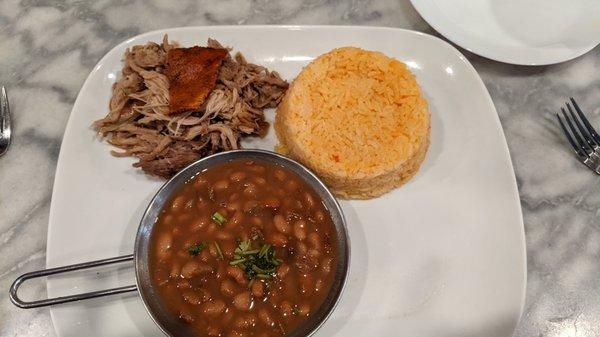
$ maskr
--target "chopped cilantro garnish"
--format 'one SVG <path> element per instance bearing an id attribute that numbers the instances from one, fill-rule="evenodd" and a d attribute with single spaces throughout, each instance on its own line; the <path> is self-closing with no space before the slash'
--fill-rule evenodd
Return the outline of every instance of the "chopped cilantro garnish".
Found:
<path id="1" fill-rule="evenodd" d="M 188 253 L 193 256 L 195 256 L 199 254 L 203 249 L 207 247 L 207 246 L 206 242 L 201 242 L 188 248 Z"/>
<path id="2" fill-rule="evenodd" d="M 262 244 L 260 248 L 256 249 L 252 249 L 251 240 L 241 242 L 234 252 L 234 258 L 229 264 L 233 266 L 237 266 L 245 272 L 247 278 L 251 280 L 255 278 L 267 279 L 275 276 L 277 268 L 281 263 L 282 261 L 276 258 L 274 248 L 269 244 Z"/>
<path id="3" fill-rule="evenodd" d="M 211 219 L 216 223 L 219 225 L 222 225 L 226 220 L 226 218 L 218 212 L 216 212 L 212 215 Z"/>
<path id="4" fill-rule="evenodd" d="M 220 247 L 218 243 L 216 242 L 214 243 L 215 247 L 215 248 L 217 252 L 218 258 L 220 258 L 222 261 L 224 258 L 224 257 Z"/>

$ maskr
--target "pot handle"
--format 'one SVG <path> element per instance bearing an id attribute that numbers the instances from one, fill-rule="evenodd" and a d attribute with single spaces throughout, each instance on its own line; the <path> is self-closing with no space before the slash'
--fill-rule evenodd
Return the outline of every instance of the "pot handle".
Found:
<path id="1" fill-rule="evenodd" d="M 58 304 L 111 295 L 135 291 L 137 290 L 137 285 L 132 285 L 79 294 L 39 300 L 29 302 L 21 300 L 16 293 L 23 282 L 30 279 L 79 270 L 102 266 L 116 263 L 120 263 L 129 261 L 133 261 L 133 254 L 93 261 L 65 266 L 54 268 L 40 270 L 23 274 L 16 279 L 11 286 L 10 291 L 10 298 L 12 303 L 18 307 L 26 309 L 48 306 Z"/>

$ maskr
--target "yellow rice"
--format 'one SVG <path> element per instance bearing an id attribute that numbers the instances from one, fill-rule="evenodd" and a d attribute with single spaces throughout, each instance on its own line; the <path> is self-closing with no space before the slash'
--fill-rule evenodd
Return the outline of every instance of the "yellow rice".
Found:
<path id="1" fill-rule="evenodd" d="M 413 75 L 403 63 L 378 52 L 368 51 L 352 47 L 345 47 L 333 50 L 319 57 L 305 67 L 291 85 L 277 111 L 275 126 L 280 143 L 279 150 L 306 165 L 318 174 L 337 196 L 348 198 L 370 198 L 375 197 L 403 184 L 415 174 L 424 158 L 429 144 L 430 120 L 427 104 Z"/>

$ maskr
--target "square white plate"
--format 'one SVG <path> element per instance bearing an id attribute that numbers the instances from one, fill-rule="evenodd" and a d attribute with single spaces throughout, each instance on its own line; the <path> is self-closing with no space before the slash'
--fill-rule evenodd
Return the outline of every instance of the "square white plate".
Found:
<path id="1" fill-rule="evenodd" d="M 519 200 L 512 166 L 500 123 L 489 94 L 473 67 L 455 48 L 439 39 L 422 33 L 397 29 L 360 27 L 336 27 L 256 26 L 252 27 L 187 27 L 150 32 L 130 39 L 111 50 L 92 71 L 80 92 L 72 111 L 61 148 L 53 192 L 48 238 L 47 266 L 51 267 L 132 253 L 135 234 L 142 212 L 162 181 L 148 177 L 130 166 L 134 160 L 111 157 L 110 146 L 96 138 L 89 124 L 106 114 L 112 84 L 120 74 L 122 54 L 127 47 L 151 41 L 160 41 L 165 33 L 185 46 L 204 44 L 209 36 L 244 53 L 250 61 L 267 66 L 290 80 L 313 58 L 336 47 L 351 45 L 382 52 L 405 62 L 415 74 L 429 102 L 432 119 L 431 146 L 420 172 L 406 185 L 380 198 L 367 201 L 343 201 L 342 206 L 347 219 L 351 245 L 351 264 L 347 286 L 337 309 L 316 336 L 510 336 L 523 308 L 526 279 L 524 233 Z M 136 293 L 57 306 L 50 310 L 58 336 L 145 336 L 160 335 Z M 52 278 L 47 283 L 49 297 L 133 283 L 133 267 L 125 265 Z M 245 146 L 272 150 L 276 140 L 271 131 L 266 139 L 246 142 Z M 268 119 L 273 120 L 273 111 L 267 111 Z"/>

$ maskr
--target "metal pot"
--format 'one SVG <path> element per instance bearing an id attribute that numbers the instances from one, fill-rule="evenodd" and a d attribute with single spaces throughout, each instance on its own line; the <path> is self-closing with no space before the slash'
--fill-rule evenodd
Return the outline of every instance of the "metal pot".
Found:
<path id="1" fill-rule="evenodd" d="M 270 162 L 282 166 L 295 173 L 311 186 L 320 197 L 331 215 L 336 231 L 339 248 L 334 280 L 329 293 L 320 308 L 298 327 L 287 336 L 292 337 L 311 336 L 329 316 L 338 302 L 345 284 L 349 265 L 349 244 L 344 216 L 338 203 L 326 186 L 308 169 L 297 162 L 275 153 L 261 150 L 235 150 L 217 154 L 198 160 L 181 171 L 162 186 L 148 205 L 141 220 L 136 236 L 133 254 L 129 255 L 60 267 L 35 271 L 21 275 L 15 280 L 10 289 L 10 298 L 13 304 L 21 308 L 34 308 L 135 291 L 139 292 L 147 311 L 155 322 L 167 336 L 188 336 L 193 335 L 188 326 L 176 317 L 165 307 L 152 284 L 148 261 L 153 227 L 160 212 L 173 193 L 177 191 L 184 183 L 203 170 L 216 166 L 234 159 L 254 159 Z M 133 260 L 135 267 L 136 285 L 127 286 L 80 294 L 28 302 L 22 300 L 18 297 L 17 292 L 21 284 L 29 279 L 106 265 L 130 261 Z"/>

